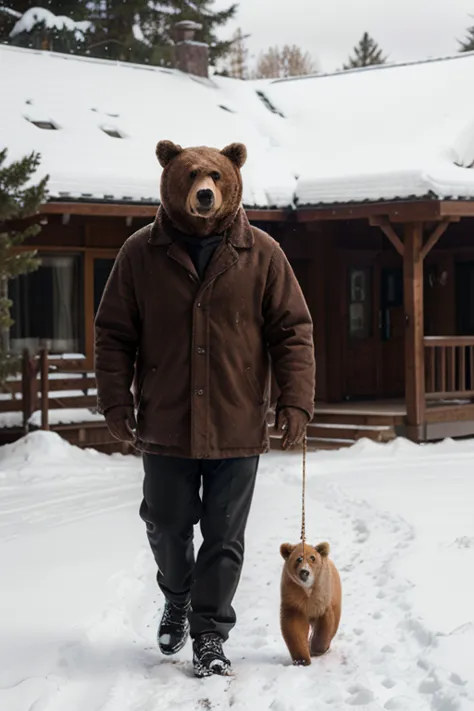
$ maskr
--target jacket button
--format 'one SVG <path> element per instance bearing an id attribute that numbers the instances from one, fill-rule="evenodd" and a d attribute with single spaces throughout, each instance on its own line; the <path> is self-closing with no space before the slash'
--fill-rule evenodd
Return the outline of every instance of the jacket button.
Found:
<path id="1" fill-rule="evenodd" d="M 202 347 L 198 347 L 197 349 L 197 353 L 201 355 L 205 354 L 206 352 L 204 348 Z"/>
<path id="2" fill-rule="evenodd" d="M 202 396 L 204 394 L 204 390 L 203 389 L 199 389 L 195 391 L 198 396 Z"/>
<path id="3" fill-rule="evenodd" d="M 197 304 L 197 308 L 201 308 L 202 305 L 201 302 L 198 302 Z"/>
<path id="4" fill-rule="evenodd" d="M 152 367 L 151 372 L 154 373 L 155 373 L 157 369 L 155 368 L 157 367 Z"/>

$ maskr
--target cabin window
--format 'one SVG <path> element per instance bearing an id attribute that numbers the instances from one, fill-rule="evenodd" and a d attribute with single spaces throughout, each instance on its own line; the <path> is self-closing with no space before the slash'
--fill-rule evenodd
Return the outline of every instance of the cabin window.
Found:
<path id="1" fill-rule="evenodd" d="M 10 282 L 9 295 L 13 303 L 11 312 L 14 323 L 11 330 L 11 348 L 17 352 L 27 348 L 34 352 L 43 346 L 53 353 L 83 353 L 82 312 L 82 261 L 80 255 L 53 255 L 44 253 L 40 254 L 41 264 L 38 270 L 29 274 L 20 276 Z"/>
<path id="2" fill-rule="evenodd" d="M 349 334 L 352 339 L 363 339 L 371 336 L 372 328 L 372 317 L 371 301 L 372 281 L 370 268 L 351 268 L 349 271 Z"/>

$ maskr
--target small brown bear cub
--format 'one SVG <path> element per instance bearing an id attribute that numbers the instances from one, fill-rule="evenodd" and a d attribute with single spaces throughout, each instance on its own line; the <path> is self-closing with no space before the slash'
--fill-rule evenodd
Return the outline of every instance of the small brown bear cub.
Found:
<path id="1" fill-rule="evenodd" d="M 314 547 L 307 544 L 292 545 L 287 543 L 281 545 L 280 552 L 285 561 L 281 583 L 281 630 L 294 664 L 299 665 L 311 665 L 311 656 L 318 656 L 327 652 L 339 626 L 341 611 L 341 584 L 339 574 L 333 562 L 328 558 L 330 547 L 325 541 Z"/>

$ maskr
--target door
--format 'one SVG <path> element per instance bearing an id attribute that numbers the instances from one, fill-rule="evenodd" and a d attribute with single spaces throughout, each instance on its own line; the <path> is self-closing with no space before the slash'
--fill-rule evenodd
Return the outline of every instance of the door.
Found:
<path id="1" fill-rule="evenodd" d="M 401 266 L 383 266 L 375 257 L 373 262 L 351 262 L 346 269 L 345 312 L 343 347 L 343 394 L 346 399 L 367 399 L 401 397 L 404 393 L 404 369 L 405 317 L 403 301 L 403 270 Z"/>
<path id="2" fill-rule="evenodd" d="M 402 267 L 381 268 L 380 287 L 380 331 L 381 389 L 380 396 L 385 397 L 398 397 L 404 394 L 405 338 L 405 318 L 403 298 L 403 271 Z"/>
<path id="3" fill-rule="evenodd" d="M 474 262 L 457 262 L 455 270 L 456 292 L 456 319 L 457 335 L 462 336 L 474 335 Z"/>
<path id="4" fill-rule="evenodd" d="M 457 335 L 462 336 L 470 336 L 474 335 L 474 262 L 457 262 L 455 269 L 456 291 L 456 321 Z M 465 362 L 466 376 L 466 389 L 474 389 L 474 374 L 471 363 L 471 358 L 466 354 Z"/>
<path id="5" fill-rule="evenodd" d="M 367 399 L 378 397 L 379 379 L 377 352 L 378 331 L 375 317 L 377 305 L 376 293 L 377 277 L 375 265 L 363 262 L 358 264 L 350 264 L 346 270 L 346 287 L 345 291 L 346 317 L 342 325 L 344 329 L 343 344 L 343 378 L 345 382 L 343 392 L 346 399 Z"/>

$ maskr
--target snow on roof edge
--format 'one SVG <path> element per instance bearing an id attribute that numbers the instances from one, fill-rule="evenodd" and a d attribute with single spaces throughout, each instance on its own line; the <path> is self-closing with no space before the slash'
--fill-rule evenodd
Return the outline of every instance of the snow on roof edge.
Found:
<path id="1" fill-rule="evenodd" d="M 452 55 L 447 55 L 439 57 L 430 57 L 419 60 L 411 60 L 360 67 L 330 72 L 314 73 L 305 75 L 265 80 L 268 85 L 283 83 L 289 83 L 309 79 L 317 79 L 330 78 L 340 76 L 347 76 L 351 74 L 356 74 L 394 69 L 429 64 L 465 59 L 469 57 L 474 57 L 474 51 L 462 52 Z"/>
<path id="2" fill-rule="evenodd" d="M 58 59 L 96 64 L 108 66 L 115 66 L 152 72 L 173 74 L 186 77 L 193 81 L 199 80 L 199 82 L 208 83 L 212 88 L 217 88 L 211 77 L 206 78 L 193 75 L 175 68 L 156 66 L 158 65 L 143 64 L 98 58 L 81 55 L 69 54 L 52 51 L 21 47 L 5 44 L 0 44 L 0 49 L 18 53 L 31 55 L 33 53 L 41 56 L 45 55 L 54 59 Z"/>

